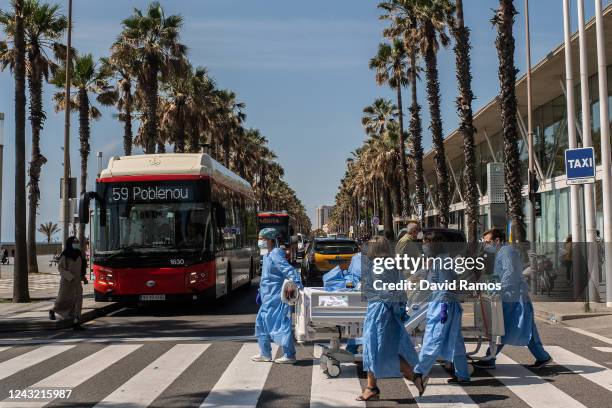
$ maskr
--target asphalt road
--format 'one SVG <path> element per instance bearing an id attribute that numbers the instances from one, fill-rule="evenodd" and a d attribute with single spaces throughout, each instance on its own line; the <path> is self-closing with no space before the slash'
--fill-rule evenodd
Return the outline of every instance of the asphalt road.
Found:
<path id="1" fill-rule="evenodd" d="M 365 384 L 365 374 L 355 365 L 345 365 L 340 379 L 326 379 L 318 365 L 319 346 L 310 344 L 297 347 L 299 362 L 293 366 L 250 362 L 250 356 L 257 353 L 257 346 L 252 337 L 257 306 L 254 301 L 257 288 L 253 286 L 233 293 L 229 298 L 206 305 L 153 305 L 132 309 L 126 308 L 87 324 L 84 332 L 71 331 L 6 334 L 0 340 L 0 407 L 24 407 L 23 401 L 7 401 L 10 391 L 33 387 L 37 389 L 64 387 L 74 390 L 69 399 L 55 399 L 47 407 L 179 407 L 220 406 L 294 407 L 366 407 L 353 399 Z M 538 407 L 576 407 L 609 408 L 612 395 L 612 339 L 606 336 L 604 320 L 585 319 L 572 322 L 574 327 L 537 322 L 543 342 L 557 362 L 541 370 L 526 369 L 533 359 L 526 348 L 508 347 L 499 361 L 497 370 L 475 370 L 472 383 L 462 386 L 445 385 L 446 372 L 440 368 L 435 369 L 426 395 L 420 399 L 402 379 L 386 379 L 379 382 L 382 393 L 382 401 L 369 403 L 367 407 Z M 38 401 L 40 407 L 49 402 Z"/>

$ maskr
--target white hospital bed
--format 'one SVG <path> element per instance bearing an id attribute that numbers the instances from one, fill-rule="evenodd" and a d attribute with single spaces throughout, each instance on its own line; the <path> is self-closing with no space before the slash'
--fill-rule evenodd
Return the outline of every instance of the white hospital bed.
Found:
<path id="1" fill-rule="evenodd" d="M 341 340 L 358 338 L 362 336 L 364 319 L 367 307 L 367 301 L 363 299 L 360 291 L 340 291 L 328 292 L 321 288 L 307 287 L 300 291 L 293 317 L 294 331 L 297 343 L 328 341 L 330 346 L 322 345 L 323 351 L 320 360 L 321 369 L 330 377 L 336 377 L 340 375 L 342 363 L 356 362 L 361 360 L 361 355 L 351 353 L 341 348 Z M 467 354 L 471 359 L 485 359 L 490 357 L 475 357 L 483 343 L 488 343 L 494 357 L 499 339 L 504 333 L 502 305 L 498 295 L 475 293 L 471 295 L 461 295 L 461 301 L 465 304 L 472 302 L 474 309 L 474 325 L 461 328 L 466 341 L 476 341 L 477 349 Z M 407 307 L 409 319 L 405 324 L 406 331 L 415 339 L 415 346 L 419 346 L 425 327 L 428 293 L 416 291 L 409 293 Z"/>

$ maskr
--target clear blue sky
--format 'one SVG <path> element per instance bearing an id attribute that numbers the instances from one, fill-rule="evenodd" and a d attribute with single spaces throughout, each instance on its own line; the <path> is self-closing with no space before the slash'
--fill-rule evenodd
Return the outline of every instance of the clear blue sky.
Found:
<path id="1" fill-rule="evenodd" d="M 184 16 L 185 22 L 182 40 L 189 48 L 189 56 L 193 64 L 207 66 L 220 87 L 233 89 L 247 105 L 247 126 L 259 128 L 269 140 L 286 172 L 286 178 L 305 205 L 313 220 L 316 206 L 333 203 L 339 182 L 345 171 L 345 159 L 365 139 L 360 124 L 361 110 L 379 96 L 394 96 L 387 90 L 376 86 L 373 73 L 368 70 L 368 61 L 375 54 L 383 26 L 378 19 L 377 1 L 359 0 L 313 0 L 306 2 L 279 0 L 167 0 L 162 2 L 167 14 L 178 13 Z M 102 2 L 74 1 L 74 44 L 79 51 L 104 56 L 119 32 L 121 20 L 131 14 L 133 7 L 145 8 L 149 1 L 123 0 L 106 0 Z M 464 0 L 466 21 L 472 30 L 475 109 L 486 103 L 498 93 L 495 35 L 490 19 L 498 2 L 494 0 Z M 38 222 L 57 221 L 59 210 L 59 182 L 62 172 L 63 114 L 55 114 L 51 103 L 52 87 L 46 86 L 45 105 L 48 116 L 42 136 L 42 151 L 49 160 L 43 169 L 41 184 L 42 203 L 39 212 Z M 14 240 L 14 119 L 13 100 L 14 84 L 10 72 L 0 72 L 0 112 L 5 112 L 5 151 L 2 220 L 2 242 Z M 563 41 L 562 0 L 536 0 L 531 2 L 532 46 L 534 63 Z M 115 110 L 104 108 L 102 120 L 92 124 L 92 153 L 89 165 L 91 175 L 96 172 L 95 152 L 102 151 L 106 160 L 112 155 L 121 155 L 121 124 L 111 117 Z M 452 131 L 457 125 L 454 103 L 456 95 L 454 56 L 451 49 L 440 53 L 440 72 L 444 133 Z M 515 26 L 517 45 L 517 67 L 524 71 L 524 27 L 521 13 Z M 74 177 L 78 174 L 77 120 L 73 114 L 71 154 Z M 587 18 L 593 15 L 593 0 L 585 0 Z M 575 0 L 572 4 L 572 30 L 576 30 Z M 430 134 L 425 130 L 425 147 L 430 146 Z M 8 8 L 9 0 L 0 0 L 0 8 Z M 517 7 L 522 14 L 523 1 L 516 0 Z M 429 119 L 424 108 L 424 128 Z M 418 92 L 425 103 L 422 85 Z"/>

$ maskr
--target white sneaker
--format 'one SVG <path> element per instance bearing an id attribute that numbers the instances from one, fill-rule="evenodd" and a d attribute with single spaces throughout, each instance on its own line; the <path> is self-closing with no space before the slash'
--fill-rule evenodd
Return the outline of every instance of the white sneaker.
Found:
<path id="1" fill-rule="evenodd" d="M 297 361 L 296 360 L 295 358 L 291 358 L 284 356 L 274 360 L 274 363 L 281 364 L 293 364 Z"/>
<path id="2" fill-rule="evenodd" d="M 251 360 L 255 362 L 272 362 L 272 359 L 269 357 L 267 357 L 259 355 L 256 355 L 252 357 Z"/>

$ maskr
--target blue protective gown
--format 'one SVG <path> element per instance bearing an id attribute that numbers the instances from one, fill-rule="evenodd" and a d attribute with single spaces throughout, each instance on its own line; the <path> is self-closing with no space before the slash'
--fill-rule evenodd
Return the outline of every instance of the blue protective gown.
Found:
<path id="1" fill-rule="evenodd" d="M 463 308 L 451 290 L 435 290 L 431 294 L 427 312 L 426 325 L 422 346 L 419 357 L 419 362 L 414 371 L 423 375 L 427 375 L 438 358 L 454 363 L 455 375 L 462 380 L 470 380 L 464 341 L 461 330 Z M 457 276 L 454 270 L 434 267 L 428 273 L 428 282 L 437 283 L 452 282 L 456 280 Z M 446 314 L 446 320 L 443 319 L 444 309 Z M 449 255 L 439 255 L 444 259 Z"/>
<path id="2" fill-rule="evenodd" d="M 381 275 L 375 275 L 368 266 L 363 285 L 364 293 L 368 300 L 368 305 L 364 323 L 364 327 L 362 340 L 363 344 L 363 365 L 364 371 L 372 372 L 376 378 L 384 378 L 401 377 L 399 356 L 413 367 L 418 363 L 418 355 L 411 340 L 404 327 L 404 323 L 407 319 L 405 297 L 405 292 L 393 293 L 382 291 L 374 291 L 373 286 L 373 280 L 379 279 L 385 282 L 399 282 L 402 278 L 401 273 L 394 270 L 385 272 Z M 362 272 L 366 273 L 365 268 Z"/>
<path id="3" fill-rule="evenodd" d="M 526 346 L 530 341 L 534 324 L 534 316 L 533 307 L 529 297 L 527 285 L 522 276 L 522 269 L 523 261 L 518 251 L 510 245 L 503 245 L 496 254 L 494 265 L 494 273 L 501 284 L 501 292 L 503 304 L 504 325 L 505 333 L 502 339 L 504 344 L 519 346 Z"/>
<path id="4" fill-rule="evenodd" d="M 286 279 L 294 281 L 299 288 L 303 287 L 301 283 L 300 275 L 294 267 L 286 260 L 285 253 L 282 249 L 276 248 L 264 256 L 259 292 L 261 300 L 261 306 L 256 317 L 255 334 L 258 338 L 263 356 L 269 357 L 269 342 L 272 341 L 281 346 L 288 357 L 294 357 L 294 341 L 292 332 L 291 311 L 291 306 L 281 301 L 281 290 L 283 283 Z"/>
<path id="5" fill-rule="evenodd" d="M 534 320 L 534 309 L 528 293 L 528 287 L 522 276 L 522 269 L 523 261 L 518 251 L 510 245 L 504 245 L 497 252 L 494 265 L 494 273 L 501 283 L 501 289 L 505 334 L 502 338 L 503 345 L 527 346 L 537 360 L 543 361 L 549 359 L 550 355 L 543 348 Z M 501 352 L 501 345 L 497 351 Z"/>

